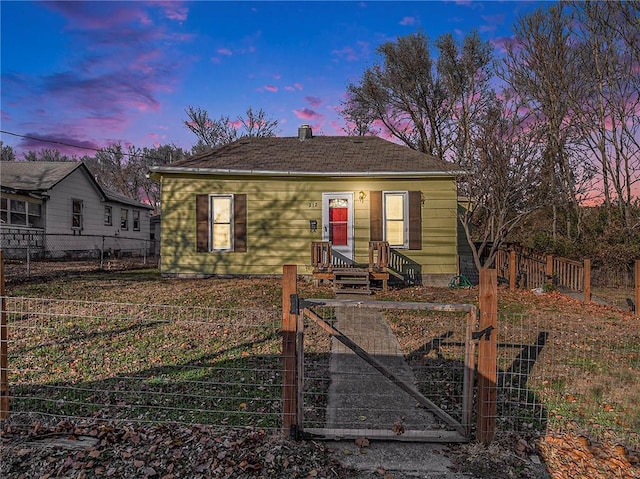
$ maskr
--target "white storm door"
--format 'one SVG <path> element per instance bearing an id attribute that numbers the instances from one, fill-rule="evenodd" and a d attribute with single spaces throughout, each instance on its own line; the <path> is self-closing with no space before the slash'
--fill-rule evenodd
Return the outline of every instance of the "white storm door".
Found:
<path id="1" fill-rule="evenodd" d="M 322 237 L 323 241 L 331 241 L 333 250 L 352 260 L 354 248 L 353 241 L 353 193 L 323 193 L 322 226 L 323 224 Z"/>

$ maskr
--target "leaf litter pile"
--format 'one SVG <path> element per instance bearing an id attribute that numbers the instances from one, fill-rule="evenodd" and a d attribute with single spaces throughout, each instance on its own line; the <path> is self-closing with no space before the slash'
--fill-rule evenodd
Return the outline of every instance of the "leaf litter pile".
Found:
<path id="1" fill-rule="evenodd" d="M 538 328 L 550 331 L 559 326 L 563 333 L 548 340 L 556 357 L 550 358 L 544 349 L 538 360 L 539 365 L 561 362 L 562 366 L 537 376 L 534 369 L 528 381 L 546 407 L 544 412 L 548 417 L 541 430 L 526 421 L 508 424 L 507 433 L 498 432 L 497 439 L 489 448 L 475 444 L 448 447 L 447 451 L 460 471 L 487 478 L 527 478 L 544 477 L 531 464 L 540 461 L 552 478 L 640 478 L 639 449 L 640 409 L 639 349 L 638 320 L 628 313 L 604 306 L 583 304 L 555 293 L 537 296 L 527 291 L 510 292 L 501 288 L 499 295 L 500 312 L 512 318 L 523 315 Z M 328 444 L 309 441 L 291 442 L 273 430 L 254 427 L 221 429 L 203 425 L 175 424 L 156 425 L 108 421 L 43 419 L 39 417 L 25 422 L 24 418 L 5 420 L 1 430 L 0 477 L 233 477 L 288 478 L 341 477 L 402 478 L 381 468 L 366 475 L 343 468 L 335 460 Z M 66 299 L 121 302 L 128 299 L 140 303 L 230 308 L 279 308 L 281 299 L 279 281 L 269 279 L 233 280 L 166 280 L 151 272 L 96 274 L 89 277 L 64 278 L 44 284 L 22 283 L 9 288 L 8 295 Z M 449 303 L 477 303 L 477 289 L 457 291 L 416 287 L 380 294 L 374 299 Z M 332 294 L 330 288 L 300 283 L 302 297 L 326 297 Z M 410 327 L 395 331 L 410 344 L 418 344 L 425 338 L 413 338 Z M 513 354 L 499 358 L 499 367 L 505 368 Z M 612 427 L 625 434 L 607 434 Z M 584 333 L 596 330 L 596 340 Z M 359 447 L 360 453 L 367 453 L 365 447 Z"/>
<path id="2" fill-rule="evenodd" d="M 313 442 L 292 442 L 262 430 L 246 429 L 216 430 L 208 426 L 196 425 L 187 426 L 165 425 L 147 426 L 136 424 L 110 423 L 98 424 L 74 424 L 68 420 L 48 426 L 38 422 L 26 429 L 13 425 L 5 426 L 2 436 L 2 451 L 0 455 L 0 476 L 20 479 L 61 477 L 174 478 L 305 478 L 325 477 L 339 478 L 350 477 L 326 453 L 323 445 Z"/>

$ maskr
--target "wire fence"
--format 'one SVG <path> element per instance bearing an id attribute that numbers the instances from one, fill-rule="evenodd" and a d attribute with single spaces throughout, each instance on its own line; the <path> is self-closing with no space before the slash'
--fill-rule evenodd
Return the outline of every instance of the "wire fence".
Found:
<path id="1" fill-rule="evenodd" d="M 121 270 L 148 267 L 156 267 L 159 255 L 159 245 L 157 240 L 121 236 L 93 235 L 49 234 L 13 228 L 3 228 L 0 232 L 0 249 L 4 254 L 6 269 L 6 278 L 9 283 L 27 278 L 44 278 L 74 272 L 81 272 L 105 270 Z"/>
<path id="2" fill-rule="evenodd" d="M 205 424 L 227 428 L 252 426 L 267 429 L 282 429 L 283 408 L 282 312 L 278 309 L 226 309 L 6 297 L 10 419 L 66 418 L 134 422 Z M 627 315 L 613 315 L 605 321 L 563 316 L 560 310 L 557 315 L 499 314 L 497 340 L 496 436 L 554 434 L 569 431 L 637 447 L 640 443 L 640 323 Z M 385 430 L 400 437 L 408 430 L 445 431 L 452 428 L 428 408 L 417 406 L 415 400 L 341 345 L 307 317 L 305 321 L 302 402 L 305 428 L 352 428 Z M 418 391 L 458 422 L 464 422 L 465 406 L 465 318 L 460 314 L 420 311 L 386 311 L 380 321 L 345 310 L 327 308 L 319 314 L 349 336 L 387 337 L 386 341 L 358 339 L 364 349 L 376 355 L 402 380 L 414 384 Z M 472 394 L 472 436 L 476 423 L 478 394 Z"/>
<path id="3" fill-rule="evenodd" d="M 137 422 L 158 422 L 195 423 L 231 427 L 254 426 L 264 428 L 281 428 L 280 311 L 258 310 L 236 310 L 7 297 L 6 302 L 8 337 L 8 376 L 12 418 L 42 416 Z"/>
<path id="4" fill-rule="evenodd" d="M 561 312 L 554 316 L 516 315 L 500 315 L 498 321 L 498 339 L 497 430 L 501 433 L 515 432 L 558 433 L 569 431 L 582 433 L 591 437 L 638 445 L 640 440 L 640 323 L 625 316 L 612 316 L 606 321 L 594 321 L 586 314 L 584 318 L 565 318 Z"/>

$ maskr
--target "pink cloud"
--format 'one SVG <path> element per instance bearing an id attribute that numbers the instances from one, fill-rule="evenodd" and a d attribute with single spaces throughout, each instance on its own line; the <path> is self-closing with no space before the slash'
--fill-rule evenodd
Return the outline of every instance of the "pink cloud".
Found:
<path id="1" fill-rule="evenodd" d="M 322 99 L 318 97 L 310 96 L 306 96 L 304 99 L 312 106 L 317 108 L 318 107 L 322 104 Z"/>
<path id="2" fill-rule="evenodd" d="M 278 90 L 278 88 L 274 85 L 266 85 L 265 84 L 264 89 L 271 92 L 277 92 Z"/>
<path id="3" fill-rule="evenodd" d="M 175 2 L 161 2 L 165 9 L 165 15 L 168 19 L 182 22 L 186 20 L 189 11 L 187 7 L 181 6 L 182 2 Z"/>
<path id="4" fill-rule="evenodd" d="M 306 120 L 319 120 L 323 118 L 323 116 L 317 112 L 313 110 L 306 108 L 304 108 L 300 110 L 293 110 L 293 112 L 298 118 Z"/>
<path id="5" fill-rule="evenodd" d="M 232 56 L 233 54 L 231 50 L 226 48 L 219 48 L 217 51 L 218 54 L 226 56 Z"/>
<path id="6" fill-rule="evenodd" d="M 402 18 L 402 19 L 399 23 L 400 25 L 405 26 L 410 26 L 415 24 L 416 22 L 416 18 L 414 17 L 406 16 Z"/>
<path id="7" fill-rule="evenodd" d="M 346 46 L 341 49 L 335 49 L 330 53 L 339 59 L 341 59 L 348 61 L 357 61 L 363 58 L 366 58 L 369 54 L 369 43 L 362 41 L 357 41 L 356 44 L 357 49 L 351 46 Z"/>
<path id="8" fill-rule="evenodd" d="M 294 91 L 298 90 L 299 91 L 303 90 L 303 88 L 302 84 L 298 83 L 294 83 L 293 85 L 289 85 L 284 87 L 286 91 Z"/>

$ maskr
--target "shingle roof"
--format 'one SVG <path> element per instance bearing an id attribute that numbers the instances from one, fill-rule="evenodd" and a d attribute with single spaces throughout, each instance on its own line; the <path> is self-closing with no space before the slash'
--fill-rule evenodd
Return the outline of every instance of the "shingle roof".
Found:
<path id="1" fill-rule="evenodd" d="M 76 169 L 81 166 L 81 163 L 75 162 L 44 162 L 6 161 L 0 163 L 0 183 L 3 187 L 23 191 L 43 192 L 50 189 Z"/>
<path id="2" fill-rule="evenodd" d="M 293 175 L 316 174 L 350 175 L 395 174 L 411 173 L 416 174 L 447 174 L 454 175 L 461 172 L 457 166 L 443 161 L 433 156 L 372 136 L 355 137 L 339 136 L 317 136 L 309 139 L 301 140 L 296 137 L 242 138 L 232 143 L 163 167 L 154 167 L 152 171 L 163 173 L 183 171 L 187 170 L 199 173 L 274 173 Z"/>

